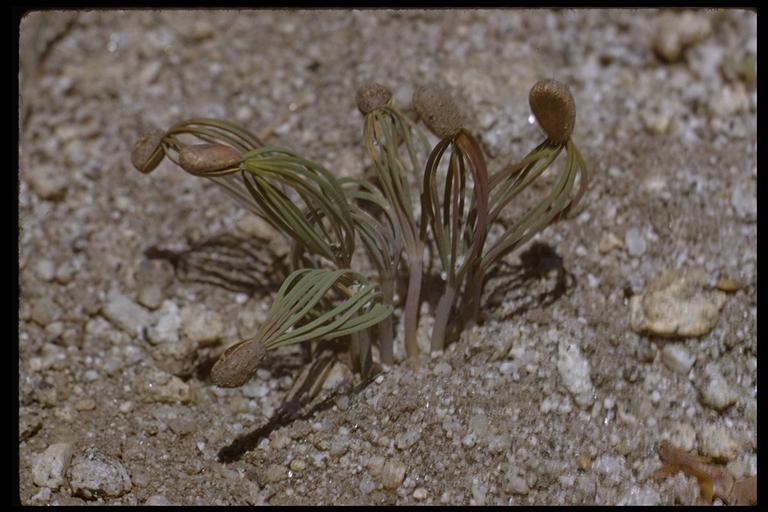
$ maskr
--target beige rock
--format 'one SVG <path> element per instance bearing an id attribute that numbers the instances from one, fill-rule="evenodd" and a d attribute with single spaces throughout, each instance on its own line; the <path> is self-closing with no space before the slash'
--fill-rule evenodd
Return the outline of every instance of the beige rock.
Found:
<path id="1" fill-rule="evenodd" d="M 137 376 L 139 394 L 143 401 L 150 403 L 160 402 L 161 403 L 186 403 L 192 401 L 192 394 L 190 391 L 189 385 L 177 377 L 156 368 L 153 368 Z"/>
<path id="2" fill-rule="evenodd" d="M 661 59 L 667 62 L 673 62 L 680 59 L 685 48 L 705 39 L 711 32 L 711 24 L 708 17 L 691 11 L 687 11 L 679 15 L 667 11 L 659 17 L 652 45 L 655 52 Z"/>
<path id="3" fill-rule="evenodd" d="M 400 486 L 404 479 L 406 470 L 406 466 L 398 460 L 394 459 L 385 462 L 380 475 L 381 482 L 385 489 L 394 490 Z"/>
<path id="4" fill-rule="evenodd" d="M 700 336 L 709 332 L 717 324 L 720 309 L 724 306 L 726 294 L 718 290 L 705 289 L 705 272 L 700 269 L 673 269 L 665 272 L 647 285 L 647 294 L 634 296 L 630 300 L 630 325 L 633 330 L 641 333 L 645 332 L 664 337 L 685 337 Z"/>
<path id="5" fill-rule="evenodd" d="M 615 249 L 620 249 L 624 247 L 623 241 L 614 234 L 606 231 L 603 234 L 598 244 L 598 250 L 602 253 L 607 253 Z"/>
<path id="6" fill-rule="evenodd" d="M 701 433 L 701 450 L 704 455 L 722 461 L 731 461 L 736 457 L 739 448 L 737 443 L 730 435 L 725 427 L 717 425 L 711 424 L 703 427 Z"/>

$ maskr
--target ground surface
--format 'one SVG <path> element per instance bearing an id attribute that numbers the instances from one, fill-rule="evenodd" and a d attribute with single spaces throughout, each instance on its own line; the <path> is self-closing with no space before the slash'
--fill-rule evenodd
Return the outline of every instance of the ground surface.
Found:
<path id="1" fill-rule="evenodd" d="M 254 11 L 37 13 L 21 26 L 19 415 L 20 495 L 25 504 L 72 504 L 95 500 L 110 504 L 409 504 L 666 504 L 699 502 L 697 481 L 681 474 L 657 482 L 652 473 L 661 466 L 655 450 L 660 439 L 719 459 L 736 478 L 756 474 L 756 233 L 756 95 L 751 57 L 756 57 L 756 14 L 743 11 L 676 13 L 668 24 L 657 11 Z M 508 256 L 507 286 L 500 275 L 486 324 L 467 333 L 443 354 L 395 366 L 361 392 L 270 434 L 230 462 L 219 461 L 219 451 L 263 426 L 281 403 L 302 365 L 293 351 L 275 354 L 248 385 L 224 390 L 206 382 L 206 362 L 258 325 L 276 284 L 269 263 L 278 246 L 223 191 L 166 163 L 146 177 L 130 166 L 130 149 L 144 123 L 167 127 L 184 117 L 207 116 L 235 119 L 256 132 L 272 127 L 269 143 L 291 147 L 340 174 L 359 174 L 365 164 L 353 92 L 360 83 L 376 79 L 394 90 L 397 104 L 408 105 L 414 84 L 438 80 L 454 86 L 470 108 L 492 168 L 519 157 L 542 140 L 540 130 L 528 121 L 527 91 L 536 80 L 550 76 L 570 85 L 578 110 L 574 139 L 594 173 L 582 215 L 546 229 L 530 247 Z M 707 286 L 725 276 L 747 285 L 726 296 L 715 327 L 701 336 L 670 341 L 630 329 L 630 300 L 666 269 L 702 267 Z M 204 260 L 227 253 L 236 264 L 259 261 L 232 290 L 198 281 Z M 214 239 L 192 255 L 186 273 L 144 255 L 150 247 L 179 252 Z"/>

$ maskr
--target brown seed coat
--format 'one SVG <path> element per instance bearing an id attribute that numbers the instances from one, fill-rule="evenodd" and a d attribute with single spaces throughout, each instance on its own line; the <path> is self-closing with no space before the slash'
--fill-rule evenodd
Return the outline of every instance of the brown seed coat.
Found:
<path id="1" fill-rule="evenodd" d="M 186 171 L 192 174 L 205 174 L 237 168 L 242 160 L 241 154 L 233 148 L 229 146 L 218 144 L 201 144 L 185 146 L 179 153 L 179 165 Z"/>
<path id="2" fill-rule="evenodd" d="M 560 144 L 568 140 L 572 133 L 575 122 L 575 104 L 572 96 L 567 86 L 554 80 L 547 79 L 538 81 L 531 89 L 529 96 L 529 103 L 532 111 L 539 125 L 553 143 Z"/>
<path id="3" fill-rule="evenodd" d="M 133 147 L 131 157 L 132 165 L 139 171 L 145 174 L 151 173 L 161 162 L 165 155 L 164 151 L 161 144 L 165 133 L 161 130 L 157 128 L 153 128 L 141 135 Z"/>
<path id="4" fill-rule="evenodd" d="M 391 101 L 392 97 L 392 93 L 387 88 L 380 84 L 376 83 L 368 83 L 358 89 L 356 95 L 356 101 L 358 108 L 363 115 L 367 114 L 378 108 L 388 105 Z"/>
<path id="5" fill-rule="evenodd" d="M 450 137 L 458 133 L 466 125 L 466 120 L 458 104 L 447 88 L 437 85 L 419 86 L 414 93 L 412 101 L 413 107 L 427 126 L 434 134 L 442 139 Z"/>
<path id="6" fill-rule="evenodd" d="M 215 384 L 222 387 L 239 387 L 247 382 L 257 370 L 266 353 L 266 349 L 260 341 L 255 339 L 246 339 L 235 344 L 227 349 L 214 364 L 210 374 L 211 381 Z"/>

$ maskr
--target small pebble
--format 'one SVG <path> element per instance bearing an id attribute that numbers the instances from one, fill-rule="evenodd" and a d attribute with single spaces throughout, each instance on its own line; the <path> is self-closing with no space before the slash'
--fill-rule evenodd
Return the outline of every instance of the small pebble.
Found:
<path id="1" fill-rule="evenodd" d="M 288 471 L 286 467 L 281 465 L 275 464 L 270 464 L 266 469 L 264 473 L 264 478 L 265 482 L 270 483 L 275 483 L 283 480 L 288 477 Z"/>
<path id="2" fill-rule="evenodd" d="M 45 487 L 30 498 L 30 501 L 35 501 L 46 502 L 50 499 L 51 495 L 51 489 Z"/>
<path id="3" fill-rule="evenodd" d="M 53 262 L 46 259 L 42 259 L 37 262 L 36 267 L 36 272 L 38 276 L 41 279 L 48 282 L 53 280 L 55 276 L 55 268 Z"/>
<path id="4" fill-rule="evenodd" d="M 411 447 L 419 440 L 421 432 L 419 427 L 415 426 L 414 427 L 410 427 L 404 432 L 396 436 L 395 441 L 397 448 L 401 450 L 405 450 Z"/>
<path id="5" fill-rule="evenodd" d="M 422 501 L 427 498 L 428 495 L 427 490 L 421 487 L 419 487 L 414 490 L 413 494 L 413 498 L 418 501 Z"/>
<path id="6" fill-rule="evenodd" d="M 162 306 L 158 313 L 158 319 L 156 324 L 150 326 L 146 333 L 150 343 L 157 344 L 179 341 L 179 331 L 181 327 L 181 319 L 177 305 L 173 302 L 169 300 L 164 300 Z"/>
<path id="7" fill-rule="evenodd" d="M 70 486 L 74 495 L 87 499 L 94 499 L 98 497 L 118 497 L 130 491 L 132 487 L 131 480 L 125 468 L 120 461 L 115 458 L 96 451 L 90 451 L 86 453 L 77 455 L 73 461 L 69 471 L 70 477 Z"/>
<path id="8" fill-rule="evenodd" d="M 81 400 L 75 401 L 74 408 L 79 411 L 88 411 L 92 410 L 96 408 L 96 401 L 90 398 L 86 398 Z"/>
<path id="9" fill-rule="evenodd" d="M 406 466 L 398 460 L 392 459 L 385 463 L 379 476 L 381 482 L 384 488 L 391 490 L 397 489 L 401 484 L 405 476 Z"/>
<path id="10" fill-rule="evenodd" d="M 731 193 L 731 204 L 738 218 L 744 221 L 753 222 L 757 220 L 757 198 L 756 189 L 754 185 L 750 183 L 748 187 L 743 184 L 736 184 Z"/>
<path id="11" fill-rule="evenodd" d="M 665 345 L 661 352 L 662 360 L 666 366 L 677 373 L 684 375 L 688 374 L 696 359 L 683 345 L 670 343 Z"/>
<path id="12" fill-rule="evenodd" d="M 713 424 L 703 426 L 700 434 L 701 444 L 701 450 L 704 455 L 722 461 L 729 461 L 734 459 L 738 452 L 739 446 L 730 435 L 728 431 L 725 427 Z"/>
<path id="13" fill-rule="evenodd" d="M 299 458 L 295 458 L 290 462 L 289 467 L 292 471 L 294 471 L 299 472 L 305 470 L 307 466 L 306 462 L 303 459 Z"/>
<path id="14" fill-rule="evenodd" d="M 135 335 L 140 333 L 143 327 L 149 324 L 150 316 L 147 310 L 119 292 L 114 292 L 109 295 L 106 304 L 102 310 L 104 316 L 119 328 L 128 334 Z"/>
<path id="15" fill-rule="evenodd" d="M 369 472 L 373 476 L 379 476 L 381 473 L 386 462 L 386 460 L 383 456 L 375 455 L 368 459 L 366 466 Z"/>
<path id="16" fill-rule="evenodd" d="M 73 452 L 74 447 L 72 443 L 57 443 L 51 445 L 43 452 L 36 457 L 31 470 L 34 483 L 39 486 L 55 489 L 62 485 L 65 480 L 65 474 L 70 462 Z"/>
<path id="17" fill-rule="evenodd" d="M 473 431 L 466 435 L 462 438 L 462 444 L 467 447 L 470 448 L 474 447 L 476 443 L 477 438 Z"/>
<path id="18" fill-rule="evenodd" d="M 643 255 L 646 250 L 646 240 L 640 231 L 635 228 L 631 228 L 626 231 L 624 243 L 629 255 L 635 257 Z"/>
<path id="19" fill-rule="evenodd" d="M 168 499 L 168 498 L 162 495 L 153 495 L 147 499 L 144 503 L 144 505 L 149 506 L 174 506 Z"/>
<path id="20" fill-rule="evenodd" d="M 138 393 L 142 400 L 149 403 L 159 402 L 162 403 L 186 403 L 190 401 L 192 397 L 190 390 L 189 385 L 177 377 L 161 370 L 156 368 L 153 368 L 138 375 L 137 374 Z"/>
<path id="21" fill-rule="evenodd" d="M 663 60 L 670 63 L 679 60 L 686 48 L 706 38 L 712 31 L 710 20 L 706 15 L 689 11 L 681 13 L 664 12 L 658 19 L 652 46 L 657 55 Z"/>
<path id="22" fill-rule="evenodd" d="M 527 495 L 530 490 L 523 473 L 518 467 L 511 467 L 505 472 L 504 483 L 504 489 L 508 494 L 517 495 Z"/>
<path id="23" fill-rule="evenodd" d="M 673 445 L 678 447 L 683 450 L 690 452 L 694 449 L 696 440 L 696 433 L 692 425 L 684 422 L 681 422 L 674 425 L 672 430 L 669 436 L 669 440 Z"/>
<path id="24" fill-rule="evenodd" d="M 164 296 L 164 292 L 162 287 L 154 282 L 140 287 L 138 294 L 137 299 L 140 304 L 151 310 L 155 310 L 162 304 Z"/>
<path id="25" fill-rule="evenodd" d="M 45 166 L 37 166 L 26 169 L 22 172 L 22 176 L 26 176 L 30 184 L 32 189 L 40 198 L 50 201 L 59 201 L 65 198 L 67 190 L 68 183 L 66 170 L 47 165 Z"/>
<path id="26" fill-rule="evenodd" d="M 706 371 L 699 389 L 702 401 L 706 405 L 718 411 L 722 411 L 726 409 L 737 401 L 739 396 L 737 392 L 731 386 L 717 369 L 710 366 Z"/>
<path id="27" fill-rule="evenodd" d="M 716 91 L 710 101 L 710 109 L 712 113 L 719 118 L 727 118 L 734 115 L 743 113 L 749 111 L 749 99 L 743 86 L 739 84 L 735 87 L 726 85 Z"/>
<path id="28" fill-rule="evenodd" d="M 720 290 L 726 292 L 733 292 L 737 291 L 745 286 L 742 282 L 727 278 L 721 278 L 716 282 L 715 287 Z"/>
<path id="29" fill-rule="evenodd" d="M 375 482 L 368 476 L 364 476 L 360 481 L 358 488 L 359 488 L 360 492 L 364 495 L 370 494 L 374 489 L 375 491 L 376 486 Z"/>
<path id="30" fill-rule="evenodd" d="M 61 308 L 49 297 L 40 297 L 32 301 L 31 313 L 30 316 L 33 321 L 44 327 L 52 323 L 60 318 L 62 314 Z"/>
<path id="31" fill-rule="evenodd" d="M 193 341 L 202 345 L 209 345 L 214 343 L 220 339 L 223 333 L 224 325 L 222 318 L 216 311 L 207 310 L 200 306 L 194 305 L 182 309 L 180 313 L 183 333 Z"/>
<path id="32" fill-rule="evenodd" d="M 595 391 L 591 381 L 589 361 L 582 355 L 578 346 L 571 343 L 567 343 L 563 341 L 559 344 L 557 368 L 563 383 L 571 394 L 578 405 L 583 408 L 590 406 L 594 400 Z"/>
<path id="33" fill-rule="evenodd" d="M 617 503 L 620 506 L 658 506 L 661 502 L 661 498 L 658 491 L 654 488 L 645 486 L 639 487 L 633 484 L 626 493 L 621 497 Z"/>

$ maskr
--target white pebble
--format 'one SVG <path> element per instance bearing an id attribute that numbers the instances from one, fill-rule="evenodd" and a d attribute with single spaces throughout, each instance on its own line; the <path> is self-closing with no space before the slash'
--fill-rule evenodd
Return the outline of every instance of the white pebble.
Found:
<path id="1" fill-rule="evenodd" d="M 701 397 L 704 404 L 709 406 L 716 410 L 721 411 L 733 404 L 738 400 L 738 394 L 725 379 L 716 368 L 709 367 L 703 385 L 700 386 Z"/>
<path id="2" fill-rule="evenodd" d="M 506 471 L 504 482 L 504 489 L 508 494 L 519 495 L 527 495 L 530 490 L 525 479 L 524 474 L 519 468 L 511 467 Z"/>
<path id="3" fill-rule="evenodd" d="M 731 195 L 731 203 L 738 217 L 746 221 L 752 222 L 756 220 L 757 216 L 757 197 L 755 187 L 745 187 L 741 185 L 736 185 L 733 189 Z"/>
<path id="4" fill-rule="evenodd" d="M 695 362 L 696 358 L 690 354 L 688 350 L 682 344 L 669 343 L 664 346 L 661 354 L 663 363 L 674 372 L 685 375 L 689 372 Z"/>
<path id="5" fill-rule="evenodd" d="M 414 499 L 418 500 L 416 501 L 421 501 L 427 498 L 428 495 L 427 490 L 421 487 L 419 487 L 414 490 L 413 495 Z"/>
<path id="6" fill-rule="evenodd" d="M 733 460 L 736 456 L 739 449 L 738 445 L 730 435 L 728 431 L 725 427 L 713 424 L 705 425 L 700 434 L 702 452 L 705 456 L 728 461 Z"/>
<path id="7" fill-rule="evenodd" d="M 153 495 L 145 501 L 144 505 L 149 506 L 170 506 L 174 505 L 168 500 L 168 498 L 162 495 Z"/>
<path id="8" fill-rule="evenodd" d="M 629 254 L 629 255 L 637 257 L 645 253 L 646 249 L 646 243 L 645 239 L 638 229 L 634 228 L 629 228 L 625 234 L 625 246 Z"/>
<path id="9" fill-rule="evenodd" d="M 42 259 L 37 262 L 36 266 L 36 270 L 38 277 L 45 281 L 52 281 L 55 275 L 55 270 L 54 265 L 51 261 L 46 259 Z"/>
<path id="10" fill-rule="evenodd" d="M 558 351 L 559 355 L 557 365 L 558 371 L 565 387 L 570 392 L 577 404 L 583 408 L 591 405 L 594 400 L 594 388 L 591 381 L 589 363 L 587 359 L 583 357 L 577 345 L 565 342 L 561 342 Z"/>
<path id="11" fill-rule="evenodd" d="M 150 317 L 148 311 L 124 295 L 118 292 L 114 292 L 110 294 L 107 303 L 102 310 L 105 317 L 118 327 L 127 333 L 132 335 L 140 333 L 142 327 L 149 324 Z"/>
<path id="12" fill-rule="evenodd" d="M 131 490 L 132 484 L 129 476 L 125 468 L 120 461 L 115 458 L 99 452 L 92 452 L 76 456 L 70 469 L 70 484 L 73 494 L 88 499 L 99 497 L 118 497 Z"/>
<path id="13" fill-rule="evenodd" d="M 32 466 L 32 474 L 34 483 L 39 486 L 55 489 L 62 485 L 64 482 L 65 473 L 73 453 L 73 445 L 70 443 L 57 443 L 50 446 L 42 453 L 37 456 Z"/>

